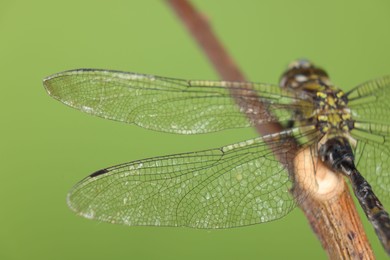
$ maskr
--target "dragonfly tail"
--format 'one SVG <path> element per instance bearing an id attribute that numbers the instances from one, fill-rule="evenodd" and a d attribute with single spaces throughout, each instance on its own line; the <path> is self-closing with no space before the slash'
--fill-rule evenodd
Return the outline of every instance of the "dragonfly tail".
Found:
<path id="1" fill-rule="evenodd" d="M 388 213 L 384 208 L 382 204 L 378 198 L 377 198 L 368 182 L 364 178 L 358 171 L 356 168 L 349 176 L 355 195 L 364 211 L 368 219 L 373 226 L 377 235 L 388 255 L 390 255 L 390 217 Z"/>

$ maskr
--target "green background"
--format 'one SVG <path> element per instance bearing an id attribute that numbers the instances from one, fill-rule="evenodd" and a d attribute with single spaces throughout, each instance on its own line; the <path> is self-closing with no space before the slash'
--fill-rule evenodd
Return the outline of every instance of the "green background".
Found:
<path id="1" fill-rule="evenodd" d="M 124 162 L 154 156 L 217 147 L 256 136 L 252 129 L 237 130 L 197 136 L 184 136 L 148 131 L 137 127 L 90 116 L 65 106 L 47 96 L 42 85 L 42 77 L 64 70 L 85 67 L 114 69 L 192 79 L 219 79 L 195 43 L 163 1 L 140 0 L 84 1 L 2 1 L 0 5 L 0 80 L 1 146 L 0 201 L 1 205 L 0 224 L 0 259 L 299 259 L 325 259 L 326 256 L 300 211 L 295 210 L 283 219 L 265 224 L 227 230 L 198 230 L 183 228 L 128 227 L 95 222 L 78 217 L 68 209 L 65 200 L 66 193 L 77 181 L 98 169 Z M 215 1 L 199 0 L 194 2 L 212 22 L 219 37 L 251 81 L 277 83 L 280 75 L 289 61 L 305 56 L 327 69 L 333 81 L 344 90 L 369 79 L 390 73 L 390 35 L 390 1 L 376 1 Z M 365 226 L 378 259 L 385 255 L 371 227 L 363 216 Z"/>

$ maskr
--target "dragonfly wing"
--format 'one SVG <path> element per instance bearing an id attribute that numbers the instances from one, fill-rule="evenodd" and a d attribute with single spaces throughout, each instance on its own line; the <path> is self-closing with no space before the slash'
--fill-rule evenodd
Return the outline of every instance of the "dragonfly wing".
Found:
<path id="1" fill-rule="evenodd" d="M 184 226 L 198 228 L 228 228 L 248 225 L 270 221 L 280 218 L 288 213 L 297 204 L 289 191 L 292 186 L 287 170 L 288 165 L 282 165 L 261 138 L 251 140 L 219 148 L 197 152 L 173 155 L 141 160 L 123 164 L 105 169 L 92 174 L 77 184 L 68 195 L 68 204 L 76 212 L 84 217 L 107 222 L 135 226 Z M 289 150 L 285 139 L 273 143 L 273 147 L 282 147 L 279 151 L 275 151 L 278 157 L 291 164 L 294 156 L 293 147 Z"/>
<path id="2" fill-rule="evenodd" d="M 349 102 L 348 106 L 351 110 L 352 115 L 354 120 L 365 122 L 375 122 L 377 123 L 390 122 L 390 113 L 387 112 L 390 110 L 390 105 L 389 101 L 390 97 L 390 75 L 366 82 L 358 86 L 347 93 L 348 98 Z"/>
<path id="3" fill-rule="evenodd" d="M 390 138 L 389 134 L 390 130 L 390 126 L 376 125 L 372 123 L 368 124 L 364 124 L 360 123 L 357 128 L 351 131 L 352 136 L 358 140 L 355 149 L 355 160 L 357 168 L 365 177 L 372 187 L 375 193 L 381 201 L 385 208 L 390 209 L 390 196 L 389 192 L 390 188 Z"/>
<path id="4" fill-rule="evenodd" d="M 390 190 L 390 126 L 388 123 L 390 120 L 390 104 L 388 100 L 390 99 L 390 75 L 363 83 L 352 90 L 347 94 L 352 115 L 352 119 L 355 120 L 354 127 L 350 134 L 357 140 L 357 144 L 355 148 L 355 158 L 357 167 L 371 185 L 373 189 L 386 208 L 390 208 L 390 195 L 388 191 Z"/>
<path id="5" fill-rule="evenodd" d="M 145 128 L 160 131 L 184 134 L 191 134 L 212 132 L 232 128 L 248 127 L 253 125 L 240 110 L 233 99 L 229 89 L 236 89 L 235 93 L 240 92 L 239 97 L 247 101 L 261 99 L 268 110 L 274 111 L 281 121 L 292 119 L 288 106 L 294 99 L 276 85 L 239 82 L 211 81 L 192 81 L 167 78 L 155 76 L 115 71 L 88 69 L 81 69 L 59 73 L 44 79 L 44 85 L 49 94 L 53 97 L 68 105 L 84 112 L 105 118 L 129 123 L 133 123 Z M 249 87 L 254 88 L 252 92 L 236 90 L 244 90 Z M 263 118 L 264 122 L 273 120 Z M 260 111 L 250 111 L 256 113 L 262 113 Z M 261 123 L 262 119 L 256 122 Z"/>

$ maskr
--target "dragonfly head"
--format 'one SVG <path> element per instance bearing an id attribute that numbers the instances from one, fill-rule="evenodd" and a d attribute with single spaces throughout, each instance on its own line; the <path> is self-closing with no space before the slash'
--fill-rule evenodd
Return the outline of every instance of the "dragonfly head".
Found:
<path id="1" fill-rule="evenodd" d="M 290 63 L 287 67 L 287 69 L 300 68 L 308 69 L 309 68 L 313 68 L 316 66 L 313 63 L 308 60 L 304 59 L 298 59 L 291 62 Z"/>
<path id="2" fill-rule="evenodd" d="M 317 88 L 324 86 L 330 86 L 331 84 L 329 80 L 328 74 L 322 69 L 317 67 L 309 61 L 304 59 L 300 59 L 292 62 L 288 65 L 287 69 L 282 76 L 280 82 L 280 86 L 284 88 L 288 88 L 293 90 L 296 89 L 300 89 L 309 87 L 313 89 L 313 84 Z"/>

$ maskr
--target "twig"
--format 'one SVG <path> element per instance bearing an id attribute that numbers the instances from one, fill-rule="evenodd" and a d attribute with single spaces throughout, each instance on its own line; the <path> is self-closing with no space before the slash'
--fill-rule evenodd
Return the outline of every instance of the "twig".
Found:
<path id="1" fill-rule="evenodd" d="M 245 77 L 233 61 L 213 32 L 204 16 L 197 12 L 195 8 L 186 0 L 167 0 L 167 1 L 187 28 L 190 33 L 197 42 L 221 77 L 223 80 L 238 81 L 245 81 Z M 256 128 L 261 135 L 278 132 L 284 129 L 279 124 L 275 123 L 270 123 Z M 258 109 L 264 107 L 260 102 L 252 99 L 250 103 L 242 99 L 236 99 L 236 101 L 242 109 L 244 111 L 254 111 L 250 109 L 255 108 Z M 256 116 L 262 119 L 266 117 L 270 118 L 271 116 L 265 108 L 262 113 L 254 116 L 253 112 L 246 115 L 252 120 L 256 120 Z M 230 89 L 233 95 L 231 96 L 237 96 L 235 92 L 238 89 L 232 90 Z"/>
<path id="2" fill-rule="evenodd" d="M 373 259 L 374 255 L 368 241 L 352 199 L 344 179 L 340 178 L 338 182 L 341 189 L 337 194 L 322 200 L 315 196 L 311 196 L 305 199 L 299 206 L 303 211 L 326 252 L 331 259 Z M 192 36 L 197 42 L 223 80 L 240 81 L 245 81 L 245 77 L 241 72 L 225 50 L 223 46 L 218 40 L 212 30 L 207 20 L 186 0 L 166 0 L 186 27 Z M 252 107 L 262 108 L 264 112 L 256 114 L 247 112 L 247 115 L 254 123 L 266 117 L 272 117 L 260 102 L 251 100 L 248 104 L 247 100 L 237 99 L 236 102 L 243 111 L 251 111 Z M 259 134 L 264 135 L 282 130 L 282 127 L 276 123 L 270 123 L 265 125 L 255 125 Z M 306 172 L 308 171 L 307 166 L 298 164 L 296 167 L 297 175 L 305 173 L 300 173 L 298 168 Z M 324 171 L 330 171 L 321 164 L 316 167 L 316 172 Z M 301 158 L 306 158 L 307 154 L 300 153 L 297 157 L 299 161 L 305 161 Z M 323 181 L 319 175 L 320 178 L 315 180 L 320 187 Z M 306 189 L 304 187 L 294 187 L 298 190 Z M 233 89 L 232 96 L 236 96 Z"/>

